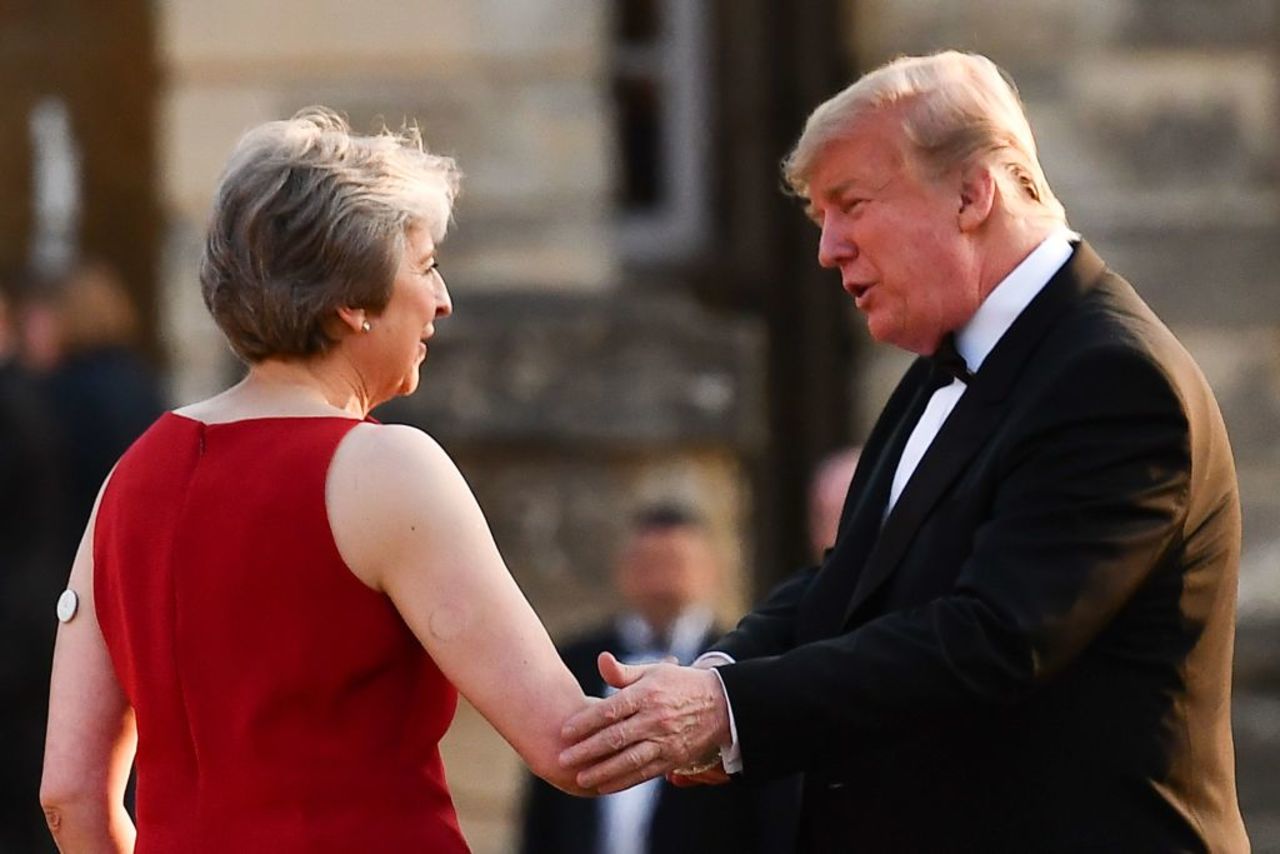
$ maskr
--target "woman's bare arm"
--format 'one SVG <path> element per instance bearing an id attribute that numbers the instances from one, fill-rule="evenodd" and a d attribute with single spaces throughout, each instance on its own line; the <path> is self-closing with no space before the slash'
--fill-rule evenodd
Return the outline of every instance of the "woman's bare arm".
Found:
<path id="1" fill-rule="evenodd" d="M 339 550 L 354 573 L 371 588 L 385 591 L 443 673 L 519 753 L 533 772 L 566 791 L 588 795 L 560 765 L 557 756 L 566 746 L 559 732 L 564 721 L 588 702 L 558 655 L 541 622 L 510 575 L 475 498 L 452 461 L 429 436 L 413 428 L 391 425 L 360 425 L 341 444 L 329 474 L 327 498 L 331 524 Z"/>
<path id="2" fill-rule="evenodd" d="M 66 854 L 132 852 L 136 831 L 124 807 L 123 797 L 136 746 L 136 732 L 132 710 L 115 675 L 96 616 L 93 586 L 93 534 L 97 513 L 96 504 L 74 561 L 68 585 L 80 598 L 75 617 L 59 626 L 53 661 L 49 713 L 40 799 L 48 824 L 60 850 Z"/>

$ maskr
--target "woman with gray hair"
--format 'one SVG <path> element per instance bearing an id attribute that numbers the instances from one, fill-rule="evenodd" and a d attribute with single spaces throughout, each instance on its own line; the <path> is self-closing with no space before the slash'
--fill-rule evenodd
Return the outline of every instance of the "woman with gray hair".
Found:
<path id="1" fill-rule="evenodd" d="M 41 801 L 62 851 L 130 851 L 163 852 L 466 851 L 443 775 L 438 746 L 461 692 L 539 774 L 563 789 L 585 795 L 558 763 L 561 722 L 587 703 L 502 561 L 478 505 L 450 458 L 419 429 L 370 421 L 375 405 L 415 390 L 436 321 L 448 317 L 452 306 L 436 259 L 459 183 L 453 161 L 426 153 L 416 131 L 357 137 L 335 113 L 315 108 L 250 131 L 235 150 L 218 190 L 200 275 L 206 305 L 249 372 L 243 382 L 216 396 L 163 415 L 119 461 L 100 493 L 61 600 Z M 136 748 L 137 831 L 122 803 Z"/>

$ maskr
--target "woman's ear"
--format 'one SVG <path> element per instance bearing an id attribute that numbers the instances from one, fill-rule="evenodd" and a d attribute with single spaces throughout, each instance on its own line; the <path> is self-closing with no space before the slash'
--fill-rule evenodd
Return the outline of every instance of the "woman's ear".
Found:
<path id="1" fill-rule="evenodd" d="M 364 331 L 364 326 L 368 323 L 367 310 L 360 308 L 356 308 L 348 306 L 341 306 L 336 310 L 337 317 L 341 325 L 354 333 L 359 333 Z"/>
<path id="2" fill-rule="evenodd" d="M 958 221 L 961 231 L 968 232 L 977 230 L 990 218 L 994 205 L 997 190 L 995 180 L 987 164 L 974 163 L 966 167 L 962 170 L 959 191 Z"/>

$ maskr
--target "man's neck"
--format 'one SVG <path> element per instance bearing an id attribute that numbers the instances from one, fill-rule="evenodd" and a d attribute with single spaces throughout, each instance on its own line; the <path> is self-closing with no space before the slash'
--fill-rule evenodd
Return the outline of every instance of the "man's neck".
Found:
<path id="1" fill-rule="evenodd" d="M 956 332 L 955 341 L 956 348 L 970 372 L 976 372 L 999 340 L 1018 317 L 1071 255 L 1071 241 L 1074 235 L 1063 227 L 1053 230 L 1004 277 L 982 302 L 972 317 Z"/>
<path id="2" fill-rule="evenodd" d="M 979 289 L 981 300 L 985 301 L 992 291 L 1061 225 L 1057 223 L 1010 216 L 993 220 L 990 232 L 983 235 L 983 247 L 980 254 L 983 261 L 979 274 Z"/>

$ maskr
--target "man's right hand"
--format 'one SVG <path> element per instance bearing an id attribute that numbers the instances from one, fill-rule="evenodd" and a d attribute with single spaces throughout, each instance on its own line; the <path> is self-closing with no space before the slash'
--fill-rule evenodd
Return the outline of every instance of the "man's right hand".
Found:
<path id="1" fill-rule="evenodd" d="M 561 737 L 573 744 L 560 754 L 561 766 L 577 770 L 578 785 L 606 795 L 703 760 L 731 738 L 727 705 L 717 675 L 707 670 L 662 663 L 646 665 L 623 665 L 608 651 L 599 655 L 598 666 L 607 684 L 619 689 L 617 693 L 572 715 L 564 724 Z"/>

